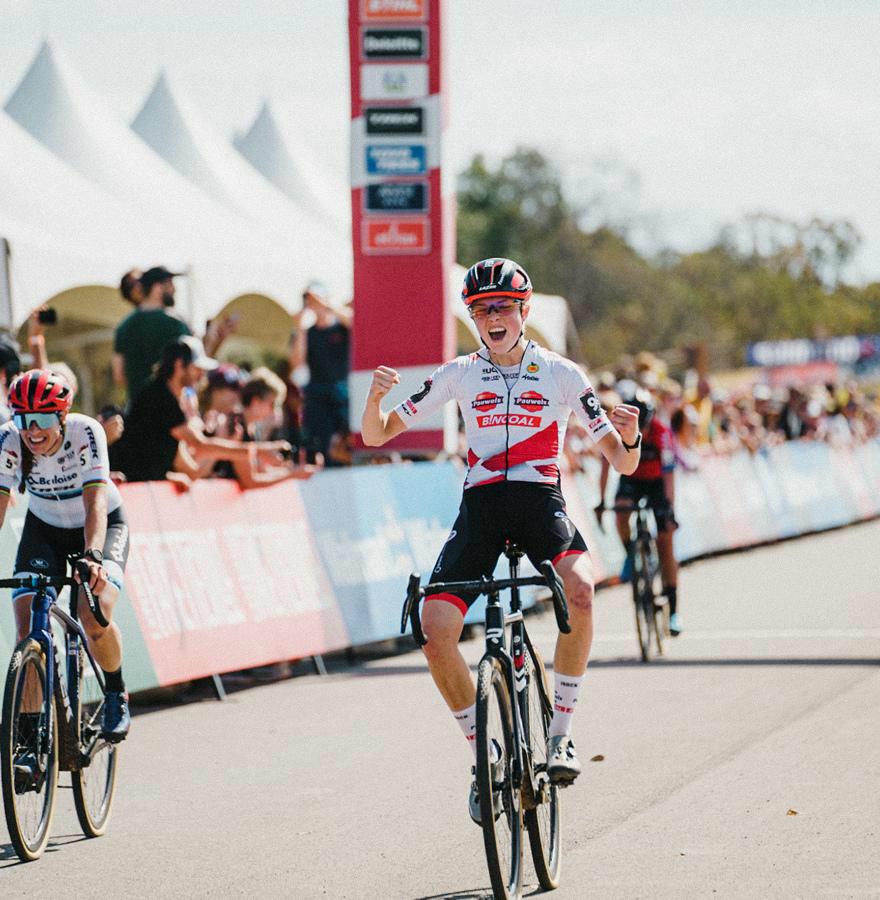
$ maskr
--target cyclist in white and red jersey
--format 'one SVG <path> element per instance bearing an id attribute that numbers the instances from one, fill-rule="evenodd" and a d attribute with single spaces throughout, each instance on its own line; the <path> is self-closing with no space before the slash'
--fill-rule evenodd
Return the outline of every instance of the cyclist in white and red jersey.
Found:
<path id="1" fill-rule="evenodd" d="M 0 528 L 16 486 L 29 494 L 29 504 L 15 562 L 15 577 L 30 575 L 64 575 L 67 555 L 77 553 L 89 567 L 89 584 L 109 625 L 100 626 L 82 595 L 77 610 L 93 654 L 104 673 L 106 689 L 101 735 L 111 743 L 125 739 L 130 727 L 128 700 L 122 676 L 122 638 L 118 626 L 112 622 L 112 611 L 121 589 L 129 545 L 128 530 L 120 493 L 110 480 L 106 438 L 102 425 L 88 416 L 70 412 L 73 393 L 68 383 L 53 371 L 35 369 L 18 376 L 10 387 L 9 402 L 14 418 L 0 427 Z M 12 592 L 18 641 L 28 634 L 33 589 L 23 588 Z"/>
<path id="2" fill-rule="evenodd" d="M 375 370 L 362 421 L 364 443 L 378 447 L 403 432 L 409 425 L 437 411 L 446 401 L 456 400 L 464 420 L 468 447 L 468 466 L 460 512 L 433 571 L 432 581 L 472 580 L 493 572 L 507 538 L 518 543 L 534 565 L 551 558 L 563 580 L 570 605 L 571 634 L 559 635 L 554 659 L 555 703 L 548 747 L 548 773 L 559 785 L 570 784 L 582 770 L 571 740 L 571 720 L 588 659 L 592 635 L 593 573 L 585 542 L 568 517 L 560 488 L 560 458 L 568 420 L 573 410 L 603 454 L 620 473 L 631 473 L 639 463 L 638 409 L 621 404 L 606 416 L 589 381 L 575 364 L 525 338 L 524 331 L 533 287 L 524 269 L 512 260 L 496 258 L 477 262 L 466 274 L 462 295 L 484 346 L 481 351 L 457 358 L 438 368 L 420 389 L 390 412 L 382 412 L 381 400 L 400 379 L 395 370 L 382 365 Z M 435 682 L 469 742 L 475 750 L 475 688 L 471 673 L 458 647 L 464 616 L 476 596 L 441 594 L 427 597 L 424 608 L 425 654 Z M 479 823 L 479 800 L 474 782 L 469 797 L 470 816 Z"/>

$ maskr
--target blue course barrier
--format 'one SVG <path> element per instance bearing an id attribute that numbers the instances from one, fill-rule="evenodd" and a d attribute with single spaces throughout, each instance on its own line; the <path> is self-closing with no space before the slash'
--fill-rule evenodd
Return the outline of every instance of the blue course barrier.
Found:
<path id="1" fill-rule="evenodd" d="M 308 482 L 291 482 L 244 494 L 231 482 L 198 482 L 189 494 L 179 495 L 166 483 L 122 486 L 133 536 L 126 591 L 115 614 L 126 639 L 126 674 L 134 690 L 242 667 L 370 643 L 396 636 L 407 576 L 415 570 L 426 580 L 457 516 L 464 471 L 454 462 L 374 466 L 324 471 Z M 703 458 L 697 471 L 677 473 L 677 553 L 680 560 L 837 526 L 880 515 L 880 443 L 845 450 L 818 443 L 796 442 L 758 452 Z M 586 472 L 565 477 L 563 487 L 571 517 L 589 543 L 599 580 L 619 573 L 623 555 L 610 512 L 599 530 L 592 511 L 598 503 L 598 464 L 591 459 Z M 26 505 L 17 497 L 0 537 L 0 571 L 11 572 Z M 12 651 L 14 631 L 8 592 L 4 592 L 6 611 L 0 610 L 0 668 Z M 481 620 L 483 603 L 473 606 L 467 621 Z M 616 485 L 613 476 L 605 500 L 610 503 Z"/>

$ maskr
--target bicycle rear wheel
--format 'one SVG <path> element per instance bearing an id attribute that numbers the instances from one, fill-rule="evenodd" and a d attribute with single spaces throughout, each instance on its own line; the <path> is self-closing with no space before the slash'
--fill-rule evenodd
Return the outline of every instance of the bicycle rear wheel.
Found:
<path id="1" fill-rule="evenodd" d="M 105 833 L 110 817 L 115 787 L 118 756 L 118 747 L 103 740 L 100 735 L 104 700 L 104 694 L 88 654 L 80 646 L 78 666 L 78 698 L 73 712 L 78 744 L 83 754 L 82 767 L 71 772 L 72 789 L 77 816 L 86 837 L 98 837 Z"/>
<path id="2" fill-rule="evenodd" d="M 644 541 L 639 540 L 634 549 L 632 579 L 632 587 L 637 636 L 642 662 L 650 662 L 652 650 L 652 634 L 656 626 L 653 589 L 650 572 L 649 557 Z"/>
<path id="3" fill-rule="evenodd" d="M 544 667 L 540 655 L 527 644 L 526 663 L 528 674 L 528 733 L 532 764 L 537 791 L 535 797 L 531 797 L 524 814 L 535 871 L 542 888 L 550 891 L 559 885 L 562 851 L 561 842 L 560 797 L 558 787 L 550 783 L 547 773 L 547 743 L 549 732 L 549 724 L 552 714 Z"/>
<path id="4" fill-rule="evenodd" d="M 479 664 L 476 709 L 477 751 L 476 777 L 480 800 L 482 827 L 487 861 L 494 897 L 500 900 L 520 897 L 522 886 L 522 814 L 520 790 L 514 787 L 512 774 L 514 754 L 513 724 L 510 698 L 501 663 L 496 659 L 487 656 Z M 496 761 L 493 743 L 501 750 L 501 761 Z"/>
<path id="5" fill-rule="evenodd" d="M 39 858 L 48 842 L 55 801 L 58 769 L 57 719 L 54 699 L 46 697 L 46 663 L 43 649 L 37 641 L 25 638 L 15 649 L 8 669 L 3 700 L 2 725 L 0 729 L 0 768 L 2 772 L 2 792 L 6 822 L 11 841 L 19 858 L 25 862 Z"/>

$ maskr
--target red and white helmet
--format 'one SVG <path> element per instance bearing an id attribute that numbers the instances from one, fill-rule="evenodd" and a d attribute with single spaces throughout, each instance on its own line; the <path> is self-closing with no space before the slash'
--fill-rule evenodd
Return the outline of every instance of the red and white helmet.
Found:
<path id="1" fill-rule="evenodd" d="M 8 402 L 14 413 L 39 413 L 48 412 L 65 413 L 70 411 L 73 399 L 73 392 L 69 384 L 60 376 L 51 371 L 43 369 L 32 369 L 15 378 L 10 387 L 8 395 Z"/>
<path id="2" fill-rule="evenodd" d="M 504 258 L 489 258 L 476 263 L 466 273 L 462 290 L 462 299 L 469 308 L 476 300 L 495 297 L 509 297 L 524 303 L 532 296 L 532 285 L 529 277 L 525 270 L 513 260 Z"/>

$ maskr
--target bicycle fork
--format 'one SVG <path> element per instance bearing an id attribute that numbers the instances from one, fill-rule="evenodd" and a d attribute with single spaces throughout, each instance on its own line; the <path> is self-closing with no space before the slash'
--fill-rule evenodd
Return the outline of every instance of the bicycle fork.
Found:
<path id="1" fill-rule="evenodd" d="M 523 750 L 524 730 L 520 699 L 527 684 L 521 628 L 514 628 L 512 636 L 513 650 L 513 659 L 508 652 L 505 643 L 505 625 L 523 621 L 521 611 L 517 611 L 505 616 L 497 592 L 488 596 L 486 614 L 486 640 L 491 654 L 502 661 L 510 699 L 513 731 L 513 763 L 511 773 L 514 790 L 521 790 L 524 767 L 523 763 L 524 755 Z"/>

